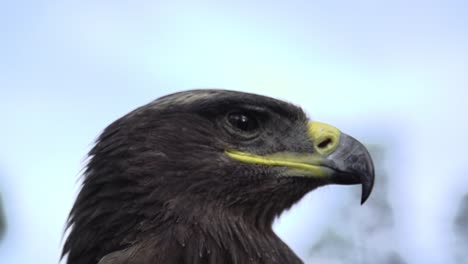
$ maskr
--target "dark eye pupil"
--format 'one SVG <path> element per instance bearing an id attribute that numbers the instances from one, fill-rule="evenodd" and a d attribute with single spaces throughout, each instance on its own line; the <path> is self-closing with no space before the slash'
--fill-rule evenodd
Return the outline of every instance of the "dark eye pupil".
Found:
<path id="1" fill-rule="evenodd" d="M 229 121 L 231 125 L 240 130 L 248 132 L 249 131 L 255 130 L 258 126 L 258 125 L 255 119 L 250 117 L 246 114 L 238 113 L 233 113 L 228 116 L 228 121 Z"/>

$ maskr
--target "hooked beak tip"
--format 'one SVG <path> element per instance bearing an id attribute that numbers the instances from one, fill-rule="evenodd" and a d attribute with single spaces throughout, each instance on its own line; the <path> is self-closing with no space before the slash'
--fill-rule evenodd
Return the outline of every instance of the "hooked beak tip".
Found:
<path id="1" fill-rule="evenodd" d="M 361 204 L 367 201 L 373 189 L 375 172 L 374 171 L 374 167 L 372 159 L 368 151 L 364 145 L 352 137 L 343 133 L 340 136 L 340 141 L 335 151 L 328 156 L 328 159 L 332 160 L 337 172 L 334 179 L 335 183 L 340 184 L 362 184 Z"/>

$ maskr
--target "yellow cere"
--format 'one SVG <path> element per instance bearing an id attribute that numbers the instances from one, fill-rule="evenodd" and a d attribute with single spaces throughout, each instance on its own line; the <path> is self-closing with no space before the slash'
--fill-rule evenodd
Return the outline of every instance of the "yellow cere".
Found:
<path id="1" fill-rule="evenodd" d="M 330 125 L 324 123 L 316 122 L 309 122 L 308 127 L 308 135 L 311 140 L 314 144 L 315 151 L 323 156 L 327 155 L 331 153 L 336 149 L 339 144 L 339 141 L 341 132 L 336 128 Z M 319 144 L 323 142 L 329 142 L 323 146 Z"/>

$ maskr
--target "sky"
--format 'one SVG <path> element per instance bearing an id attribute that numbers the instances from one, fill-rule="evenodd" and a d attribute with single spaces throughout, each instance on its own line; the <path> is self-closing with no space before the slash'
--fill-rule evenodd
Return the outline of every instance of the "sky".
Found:
<path id="1" fill-rule="evenodd" d="M 399 251 L 409 263 L 455 263 L 452 250 L 455 235 L 451 226 L 461 197 L 468 191 L 468 154 L 468 110 L 466 104 L 468 97 L 468 4 L 464 1 L 296 1 L 156 1 L 33 1 L 20 0 L 0 2 L 0 109 L 2 123 L 0 131 L 0 191 L 7 220 L 7 231 L 0 245 L 0 258 L 7 263 L 58 263 L 65 221 L 79 187 L 79 177 L 87 152 L 103 128 L 122 115 L 156 98 L 173 92 L 195 88 L 225 88 L 273 96 L 302 106 L 312 119 L 330 123 L 366 143 L 382 145 L 389 149 L 384 165 L 389 175 L 389 199 L 395 213 L 395 228 Z M 307 257 L 308 250 L 345 201 L 349 188 L 334 186 L 314 191 L 279 219 L 274 228 L 300 257 Z"/>

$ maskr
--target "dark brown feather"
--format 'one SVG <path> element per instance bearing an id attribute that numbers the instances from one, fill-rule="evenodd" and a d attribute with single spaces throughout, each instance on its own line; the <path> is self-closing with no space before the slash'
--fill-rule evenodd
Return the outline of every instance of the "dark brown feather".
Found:
<path id="1" fill-rule="evenodd" d="M 245 149 L 258 154 L 274 152 L 294 147 L 297 152 L 311 151 L 311 146 L 302 143 L 306 141 L 306 118 L 302 110 L 290 104 L 262 96 L 219 90 L 199 90 L 185 92 L 161 98 L 126 115 L 106 128 L 89 154 L 90 159 L 84 174 L 82 188 L 71 211 L 68 223 L 70 231 L 63 248 L 63 255 L 67 255 L 67 264 L 98 264 L 201 263 L 302 263 L 299 259 L 274 233 L 271 226 L 274 218 L 320 184 L 309 179 L 275 177 L 281 168 L 243 164 L 230 159 L 224 154 L 224 150 L 232 148 Z M 226 133 L 219 118 L 232 109 L 244 109 L 261 112 L 264 116 L 263 133 L 258 139 L 247 142 Z"/>

